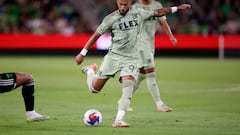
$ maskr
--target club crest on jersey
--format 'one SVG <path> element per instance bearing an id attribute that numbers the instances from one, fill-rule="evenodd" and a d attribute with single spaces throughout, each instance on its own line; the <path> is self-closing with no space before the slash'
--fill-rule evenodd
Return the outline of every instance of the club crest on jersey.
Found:
<path id="1" fill-rule="evenodd" d="M 137 17 L 137 13 L 132 13 L 132 17 L 133 19 L 137 19 L 138 15 Z"/>

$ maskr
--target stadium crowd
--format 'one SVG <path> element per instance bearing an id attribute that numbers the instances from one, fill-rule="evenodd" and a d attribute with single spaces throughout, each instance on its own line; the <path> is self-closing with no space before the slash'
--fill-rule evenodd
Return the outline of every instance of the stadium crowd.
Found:
<path id="1" fill-rule="evenodd" d="M 56 33 L 60 33 L 65 35 L 69 35 L 77 33 L 92 33 L 100 22 L 104 16 L 116 9 L 115 0 L 89 0 L 85 1 L 79 0 L 0 0 L 0 33 L 32 33 L 37 34 Z M 167 16 L 170 27 L 175 34 L 201 34 L 205 35 L 220 34 L 240 34 L 240 0 L 167 0 L 160 0 L 160 1 L 164 7 L 177 5 L 181 3 L 190 3 L 193 7 L 191 11 L 186 11 L 183 15 L 180 11 L 179 13 Z M 159 34 L 164 33 L 160 27 L 156 30 Z M 82 10 L 81 7 L 89 7 Z"/>

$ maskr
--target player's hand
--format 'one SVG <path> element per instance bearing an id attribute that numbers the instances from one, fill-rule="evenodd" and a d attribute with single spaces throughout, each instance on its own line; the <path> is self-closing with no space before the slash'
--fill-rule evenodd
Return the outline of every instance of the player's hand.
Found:
<path id="1" fill-rule="evenodd" d="M 170 38 L 170 40 L 175 47 L 177 43 L 177 39 L 175 37 L 171 37 L 173 38 Z"/>
<path id="2" fill-rule="evenodd" d="M 178 6 L 177 5 L 178 10 L 182 10 L 186 9 L 191 8 L 191 5 L 189 4 L 182 4 Z"/>
<path id="3" fill-rule="evenodd" d="M 78 66 L 79 65 L 84 61 L 84 56 L 83 55 L 79 53 L 75 58 L 75 60 Z"/>

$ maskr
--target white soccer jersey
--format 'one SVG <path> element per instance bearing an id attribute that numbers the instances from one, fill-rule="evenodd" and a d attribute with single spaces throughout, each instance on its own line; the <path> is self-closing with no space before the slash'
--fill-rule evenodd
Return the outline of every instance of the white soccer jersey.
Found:
<path id="1" fill-rule="evenodd" d="M 152 16 L 148 18 L 144 20 L 144 21 L 141 28 L 139 41 L 138 43 L 139 47 L 141 45 L 140 49 L 144 49 L 144 47 L 148 46 L 148 48 L 151 47 L 151 51 L 154 51 L 154 39 L 157 26 L 158 25 L 160 20 L 166 19 L 166 16 L 158 17 L 154 17 Z M 143 5 L 139 2 L 136 2 L 133 6 L 133 7 L 142 8 L 146 10 L 150 10 L 151 11 L 157 9 L 163 8 L 163 6 L 158 2 L 154 0 L 152 0 L 150 5 Z"/>
<path id="2" fill-rule="evenodd" d="M 154 12 L 152 11 L 148 11 L 141 8 L 137 8 L 133 7 L 135 8 L 130 8 L 128 12 L 124 15 L 121 15 L 118 10 L 117 10 L 105 17 L 103 21 L 96 30 L 101 34 L 103 34 L 108 31 L 111 33 L 111 38 L 112 42 L 109 49 L 109 52 L 123 56 L 132 57 L 138 57 L 137 47 L 136 43 L 138 34 L 139 34 L 140 26 L 143 21 L 151 16 L 153 16 Z"/>

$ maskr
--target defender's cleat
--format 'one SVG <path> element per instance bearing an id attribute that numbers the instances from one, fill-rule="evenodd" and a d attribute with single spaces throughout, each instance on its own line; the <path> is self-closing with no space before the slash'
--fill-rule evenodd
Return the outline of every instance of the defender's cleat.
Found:
<path id="1" fill-rule="evenodd" d="M 93 65 L 86 66 L 81 69 L 82 73 L 88 74 L 86 73 L 90 70 L 96 71 L 98 66 L 96 65 L 98 64 L 91 64 Z"/>
<path id="2" fill-rule="evenodd" d="M 116 121 L 112 123 L 112 127 L 119 128 L 126 128 L 130 127 L 130 125 L 122 120 L 120 121 Z"/>
<path id="3" fill-rule="evenodd" d="M 45 116 L 38 113 L 34 111 L 29 111 L 31 112 L 26 112 L 26 120 L 29 121 L 42 121 L 46 120 L 50 118 L 49 116 Z"/>
<path id="4" fill-rule="evenodd" d="M 158 107 L 157 106 L 157 111 L 160 112 L 171 112 L 172 110 L 173 109 L 167 106 L 168 105 L 163 104 L 162 106 Z"/>

